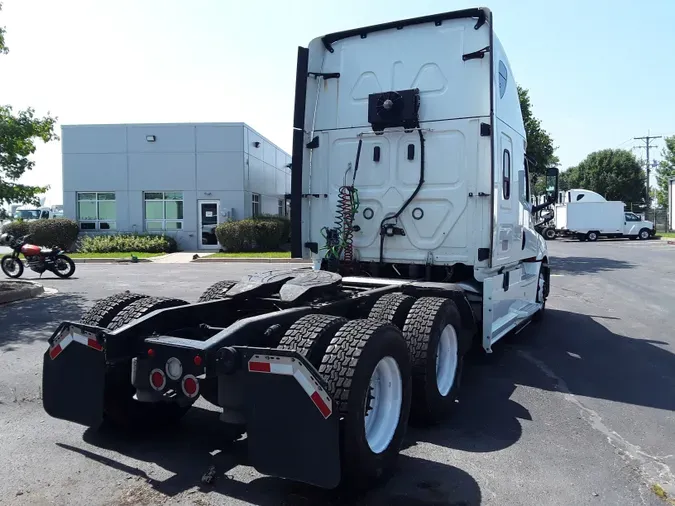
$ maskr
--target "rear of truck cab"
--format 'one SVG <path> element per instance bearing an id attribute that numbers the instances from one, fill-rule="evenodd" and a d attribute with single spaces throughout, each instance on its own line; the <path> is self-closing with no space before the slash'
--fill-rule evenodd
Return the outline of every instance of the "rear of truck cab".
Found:
<path id="1" fill-rule="evenodd" d="M 462 263 L 468 265 L 479 264 L 478 249 L 490 245 L 492 145 L 489 131 L 491 123 L 491 55 L 484 49 L 491 45 L 490 13 L 486 10 L 467 10 L 458 15 L 430 17 L 427 21 L 384 30 L 362 29 L 315 39 L 308 45 L 307 60 L 306 99 L 301 107 L 303 136 L 302 153 L 294 152 L 294 162 L 302 163 L 301 207 L 302 223 L 301 255 L 324 257 L 325 227 L 333 226 L 336 214 L 343 204 L 341 189 L 353 182 L 358 191 L 358 209 L 354 218 L 353 247 L 357 261 L 424 264 L 430 261 L 440 264 Z M 373 94 L 393 92 L 403 95 L 414 90 L 419 94 L 419 128 L 391 128 L 380 136 L 370 123 Z M 423 182 L 414 198 L 395 221 L 405 234 L 394 233 L 381 242 L 381 226 L 384 218 L 396 214 L 420 184 L 423 169 Z M 311 244 L 316 244 L 316 253 L 312 254 Z"/>

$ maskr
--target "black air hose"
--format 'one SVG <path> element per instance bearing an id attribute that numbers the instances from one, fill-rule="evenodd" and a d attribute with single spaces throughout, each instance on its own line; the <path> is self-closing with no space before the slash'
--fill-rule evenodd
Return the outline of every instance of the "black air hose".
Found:
<path id="1" fill-rule="evenodd" d="M 425 160 L 425 140 L 421 128 L 418 131 L 420 142 L 420 176 L 418 184 L 415 190 L 398 211 L 394 215 L 383 219 L 380 224 L 380 248 L 379 263 L 382 264 L 384 256 L 383 252 L 384 250 L 385 228 L 385 222 L 389 220 L 396 220 L 408 206 L 412 201 L 420 190 L 424 182 Z"/>

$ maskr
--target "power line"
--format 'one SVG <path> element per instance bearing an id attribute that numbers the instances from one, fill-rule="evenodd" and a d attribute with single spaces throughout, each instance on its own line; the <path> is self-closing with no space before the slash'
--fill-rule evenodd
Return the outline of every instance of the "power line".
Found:
<path id="1" fill-rule="evenodd" d="M 634 140 L 640 140 L 644 142 L 644 146 L 633 146 L 636 148 L 646 148 L 646 198 L 647 209 L 649 209 L 650 205 L 650 148 L 655 146 L 649 143 L 654 140 L 662 138 L 662 136 L 652 136 L 648 135 L 643 137 L 635 137 Z"/>

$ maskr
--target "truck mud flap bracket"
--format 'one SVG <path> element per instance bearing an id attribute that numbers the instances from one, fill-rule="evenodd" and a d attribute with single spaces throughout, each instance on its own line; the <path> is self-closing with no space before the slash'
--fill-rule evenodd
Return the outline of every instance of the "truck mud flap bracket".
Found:
<path id="1" fill-rule="evenodd" d="M 241 359 L 241 365 L 244 370 L 245 413 L 247 424 L 249 462 L 261 473 L 298 481 L 329 489 L 337 487 L 341 479 L 339 439 L 339 418 L 332 400 L 327 393 L 325 383 L 310 363 L 298 353 L 292 351 L 263 348 L 235 347 Z"/>
<path id="2" fill-rule="evenodd" d="M 43 408 L 52 417 L 73 422 L 90 427 L 98 427 L 103 420 L 106 362 L 103 348 L 93 334 L 73 326 L 63 324 L 50 340 L 50 348 L 44 353 L 43 360 L 42 388 Z"/>

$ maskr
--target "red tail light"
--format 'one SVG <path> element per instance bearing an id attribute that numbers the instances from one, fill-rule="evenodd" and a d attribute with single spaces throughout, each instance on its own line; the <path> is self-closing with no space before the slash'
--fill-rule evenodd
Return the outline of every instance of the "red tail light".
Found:
<path id="1" fill-rule="evenodd" d="M 159 391 L 163 390 L 166 385 L 166 378 L 163 371 L 160 369 L 153 369 L 150 374 L 150 383 L 153 389 Z"/>
<path id="2" fill-rule="evenodd" d="M 184 394 L 189 398 L 193 398 L 197 396 L 199 392 L 199 383 L 196 377 L 192 375 L 187 375 L 183 378 L 182 385 L 182 389 Z"/>

